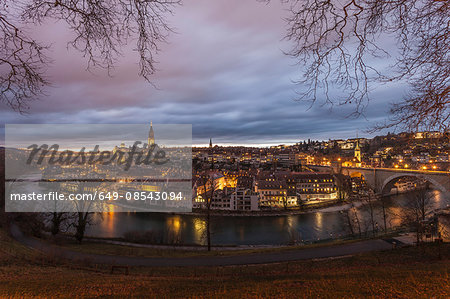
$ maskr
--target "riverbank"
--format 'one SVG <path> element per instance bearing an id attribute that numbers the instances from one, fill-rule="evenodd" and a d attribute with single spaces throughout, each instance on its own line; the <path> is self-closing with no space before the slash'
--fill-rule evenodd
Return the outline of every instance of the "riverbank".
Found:
<path id="1" fill-rule="evenodd" d="M 255 211 L 240 211 L 218 210 L 214 209 L 210 210 L 210 215 L 217 216 L 224 216 L 237 217 L 241 216 L 246 217 L 258 217 L 275 216 L 298 215 L 317 211 L 321 211 L 323 209 L 334 207 L 343 207 L 344 210 L 349 203 L 345 200 L 340 200 L 336 201 L 333 201 L 316 204 L 316 203 L 296 208 L 282 209 L 263 210 Z M 184 213 L 173 213 L 171 214 L 201 216 L 205 215 L 207 211 L 203 209 L 193 209 L 192 212 Z"/>

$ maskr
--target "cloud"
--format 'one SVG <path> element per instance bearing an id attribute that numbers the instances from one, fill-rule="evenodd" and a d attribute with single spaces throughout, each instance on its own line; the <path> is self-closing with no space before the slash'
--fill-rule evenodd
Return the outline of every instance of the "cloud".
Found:
<path id="1" fill-rule="evenodd" d="M 220 143 L 276 143 L 291 142 L 311 138 L 323 139 L 351 137 L 372 123 L 386 117 L 387 103 L 402 96 L 404 87 L 400 85 L 383 86 L 373 92 L 374 101 L 370 103 L 365 118 L 351 119 L 344 117 L 351 112 L 351 107 L 335 107 L 330 111 L 329 107 L 313 106 L 310 110 L 308 104 L 296 102 L 296 90 L 302 89 L 291 82 L 299 77 L 301 66 L 295 65 L 295 61 L 282 53 L 291 47 L 287 41 L 282 40 L 286 26 L 284 19 L 287 15 L 284 6 L 275 0 L 266 5 L 257 1 L 212 1 L 189 1 L 175 10 L 175 15 L 169 19 L 176 32 L 169 37 L 169 43 L 162 45 L 162 50 L 158 57 L 158 71 L 152 79 L 157 89 L 138 76 L 138 61 L 132 45 L 127 46 L 110 78 L 103 70 L 86 71 L 86 59 L 74 50 L 65 48 L 71 35 L 60 21 L 56 24 L 48 23 L 36 29 L 39 38 L 52 43 L 52 58 L 54 62 L 48 73 L 55 86 L 48 89 L 48 95 L 33 103 L 29 115 L 19 115 L 0 105 L 0 116 L 4 123 L 150 123 L 186 123 L 193 124 L 194 143 L 206 144 L 210 137 Z"/>

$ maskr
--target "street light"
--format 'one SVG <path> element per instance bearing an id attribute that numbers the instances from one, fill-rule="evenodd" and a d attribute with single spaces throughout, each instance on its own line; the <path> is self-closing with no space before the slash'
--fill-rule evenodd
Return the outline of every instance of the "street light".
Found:
<path id="1" fill-rule="evenodd" d="M 408 168 L 409 166 L 410 165 L 406 164 L 405 163 L 404 168 Z"/>
<path id="2" fill-rule="evenodd" d="M 396 165 L 393 167 L 398 168 L 399 168 L 399 165 Z"/>

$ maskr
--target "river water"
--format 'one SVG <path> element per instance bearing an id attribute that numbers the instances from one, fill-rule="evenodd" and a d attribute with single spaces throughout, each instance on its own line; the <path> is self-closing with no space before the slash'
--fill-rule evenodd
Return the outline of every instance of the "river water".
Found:
<path id="1" fill-rule="evenodd" d="M 369 206 L 362 203 L 349 211 L 341 208 L 334 208 L 315 211 L 297 215 L 269 216 L 213 216 L 211 222 L 212 234 L 211 239 L 213 245 L 282 245 L 294 242 L 310 242 L 343 237 L 350 235 L 349 223 L 351 222 L 355 233 L 359 233 L 359 228 L 364 233 L 372 230 L 372 225 Z M 150 243 L 183 244 L 189 245 L 193 244 L 200 245 L 205 245 L 205 223 L 204 216 L 192 215 L 178 215 L 159 213 L 105 213 L 100 220 L 98 215 L 97 224 L 88 228 L 87 235 L 92 237 L 113 238 L 121 238 L 126 237 L 130 240 Z M 392 195 L 385 200 L 387 219 L 387 227 L 391 229 L 401 225 L 405 212 L 405 208 L 411 200 L 411 194 Z M 450 195 L 433 190 L 428 193 L 432 196 L 431 208 L 443 208 L 450 206 Z M 381 201 L 374 201 L 373 205 L 374 217 L 377 229 L 382 230 L 384 225 Z"/>

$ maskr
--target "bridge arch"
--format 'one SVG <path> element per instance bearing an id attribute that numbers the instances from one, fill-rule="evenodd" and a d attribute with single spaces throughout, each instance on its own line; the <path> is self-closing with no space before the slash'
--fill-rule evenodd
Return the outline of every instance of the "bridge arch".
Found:
<path id="1" fill-rule="evenodd" d="M 397 173 L 390 176 L 383 181 L 381 188 L 381 194 L 386 194 L 388 190 L 387 189 L 388 187 L 392 187 L 393 183 L 398 179 L 404 177 L 414 177 L 426 180 L 430 183 L 436 188 L 442 192 L 445 193 L 449 191 L 442 184 L 431 177 L 423 174 L 405 173 Z"/>

